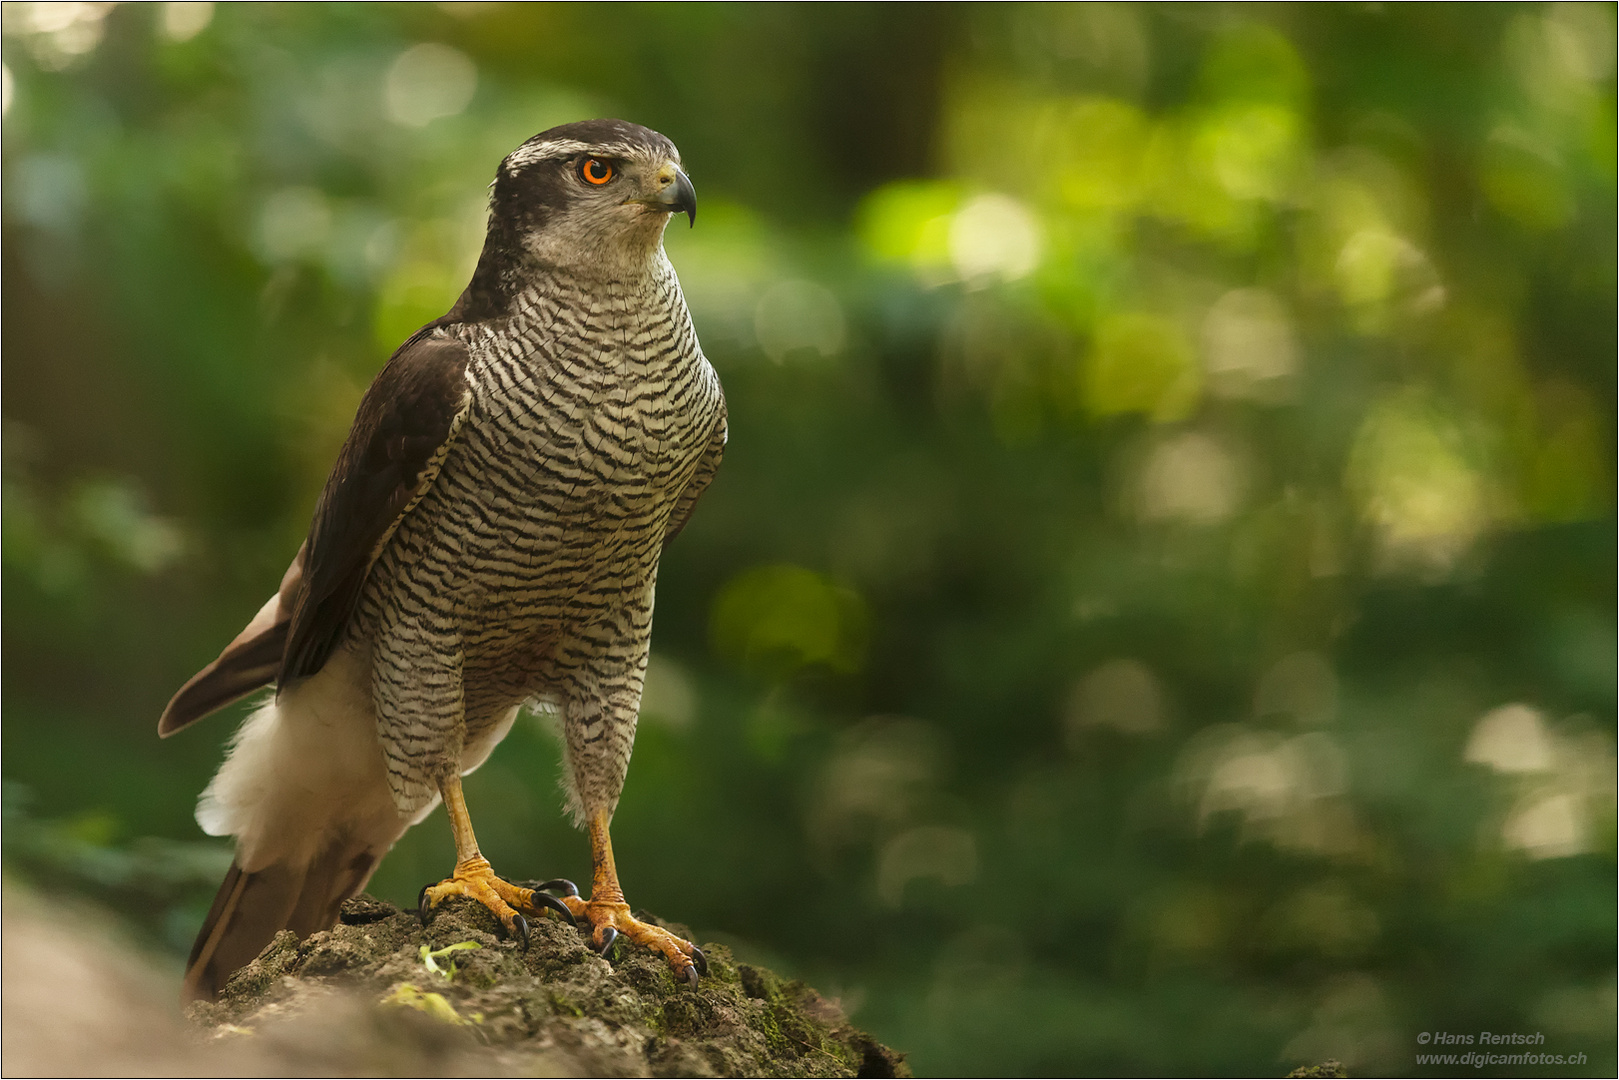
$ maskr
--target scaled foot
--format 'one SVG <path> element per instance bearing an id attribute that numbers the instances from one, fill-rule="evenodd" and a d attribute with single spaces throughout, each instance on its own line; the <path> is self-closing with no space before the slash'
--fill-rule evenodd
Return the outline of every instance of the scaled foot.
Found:
<path id="1" fill-rule="evenodd" d="M 559 901 L 566 905 L 576 924 L 589 931 L 592 948 L 605 956 L 619 936 L 662 954 L 670 965 L 676 977 L 695 987 L 700 977 L 708 972 L 706 956 L 698 946 L 664 929 L 639 920 L 632 915 L 628 904 L 621 900 L 595 899 L 584 901 L 570 881 L 547 882 L 544 887 L 557 887 L 563 894 Z"/>
<path id="2" fill-rule="evenodd" d="M 562 901 L 539 888 L 530 888 L 513 884 L 496 876 L 487 860 L 478 856 L 459 863 L 450 877 L 438 883 L 424 887 L 418 900 L 418 914 L 425 924 L 431 909 L 448 897 L 463 896 L 473 899 L 491 911 L 504 926 L 509 936 L 520 941 L 526 949 L 528 938 L 528 918 L 540 918 L 549 909 L 571 923 L 574 919 L 569 907 Z"/>

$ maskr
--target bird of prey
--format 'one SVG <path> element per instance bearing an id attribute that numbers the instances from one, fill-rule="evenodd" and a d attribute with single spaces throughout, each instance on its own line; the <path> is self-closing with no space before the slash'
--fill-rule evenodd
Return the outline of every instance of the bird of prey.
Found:
<path id="1" fill-rule="evenodd" d="M 340 903 L 359 891 L 395 841 L 443 800 L 458 851 L 452 875 L 422 890 L 421 913 L 454 894 L 484 903 L 514 936 L 526 940 L 529 919 L 553 910 L 577 922 L 603 954 L 619 934 L 664 954 L 676 974 L 695 985 L 707 962 L 696 945 L 631 916 L 614 866 L 609 827 L 627 771 L 643 688 L 660 551 L 684 525 L 719 464 L 728 433 L 722 387 L 702 351 L 662 239 L 672 214 L 696 215 L 695 193 L 675 146 L 661 134 L 624 120 L 593 120 L 555 127 L 531 138 L 502 161 L 492 186 L 486 241 L 470 283 L 447 314 L 420 329 L 394 353 L 368 390 L 320 497 L 308 535 L 275 593 L 223 653 L 175 694 L 158 723 L 164 736 L 272 682 L 275 693 L 246 719 L 198 805 L 197 821 L 208 834 L 235 837 L 235 860 L 198 935 L 184 976 L 187 996 L 210 998 L 283 927 L 304 936 L 335 924 Z M 526 703 L 553 707 L 561 716 L 570 811 L 591 838 L 594 883 L 588 901 L 562 879 L 526 887 L 499 878 L 478 849 L 460 780 L 484 762 Z"/>

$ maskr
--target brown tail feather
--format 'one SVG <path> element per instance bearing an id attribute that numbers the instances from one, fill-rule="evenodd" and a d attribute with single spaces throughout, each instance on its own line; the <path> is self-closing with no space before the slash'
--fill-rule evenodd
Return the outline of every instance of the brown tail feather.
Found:
<path id="1" fill-rule="evenodd" d="M 334 843 L 307 866 L 275 864 L 249 874 L 233 863 L 198 934 L 187 963 L 181 1000 L 213 999 L 235 971 L 252 961 L 281 929 L 292 929 L 300 938 L 335 925 L 341 903 L 361 890 L 381 857 L 348 844 Z"/>

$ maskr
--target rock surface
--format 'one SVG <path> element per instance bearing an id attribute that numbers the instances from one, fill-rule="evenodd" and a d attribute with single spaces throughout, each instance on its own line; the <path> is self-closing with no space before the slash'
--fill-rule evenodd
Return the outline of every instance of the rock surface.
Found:
<path id="1" fill-rule="evenodd" d="M 705 946 L 710 971 L 695 990 L 677 982 L 662 957 L 621 940 L 610 964 L 587 947 L 578 929 L 551 917 L 533 924 L 527 951 L 505 937 L 494 917 L 477 903 L 457 898 L 440 905 L 428 926 L 393 905 L 362 895 L 344 905 L 339 926 L 301 941 L 283 931 L 254 962 L 231 978 L 215 1002 L 192 1004 L 187 1016 L 210 1030 L 209 1041 L 341 1072 L 456 1075 L 495 1074 L 618 1076 L 910 1076 L 902 1056 L 851 1026 L 837 1006 L 806 986 L 734 960 L 724 945 Z M 689 930 L 660 923 L 689 938 Z"/>

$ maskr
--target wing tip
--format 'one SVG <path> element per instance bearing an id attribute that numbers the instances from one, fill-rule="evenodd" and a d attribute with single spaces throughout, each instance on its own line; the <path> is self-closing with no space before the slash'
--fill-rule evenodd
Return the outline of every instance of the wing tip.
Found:
<path id="1" fill-rule="evenodd" d="M 217 670 L 211 666 L 190 681 L 178 691 L 165 708 L 158 722 L 158 734 L 160 738 L 168 738 L 199 720 L 253 692 L 256 687 L 242 687 L 238 685 L 217 686 Z"/>
<path id="2" fill-rule="evenodd" d="M 286 640 L 287 623 L 279 622 L 251 637 L 237 639 L 212 663 L 188 680 L 169 701 L 158 721 L 158 736 L 165 739 L 195 722 L 274 682 Z"/>
<path id="3" fill-rule="evenodd" d="M 190 680 L 174 695 L 166 706 L 158 721 L 158 734 L 160 738 L 168 738 L 205 715 L 195 707 L 188 707 L 188 699 L 193 696 L 192 692 L 203 677 L 210 672 L 206 669 Z"/>

